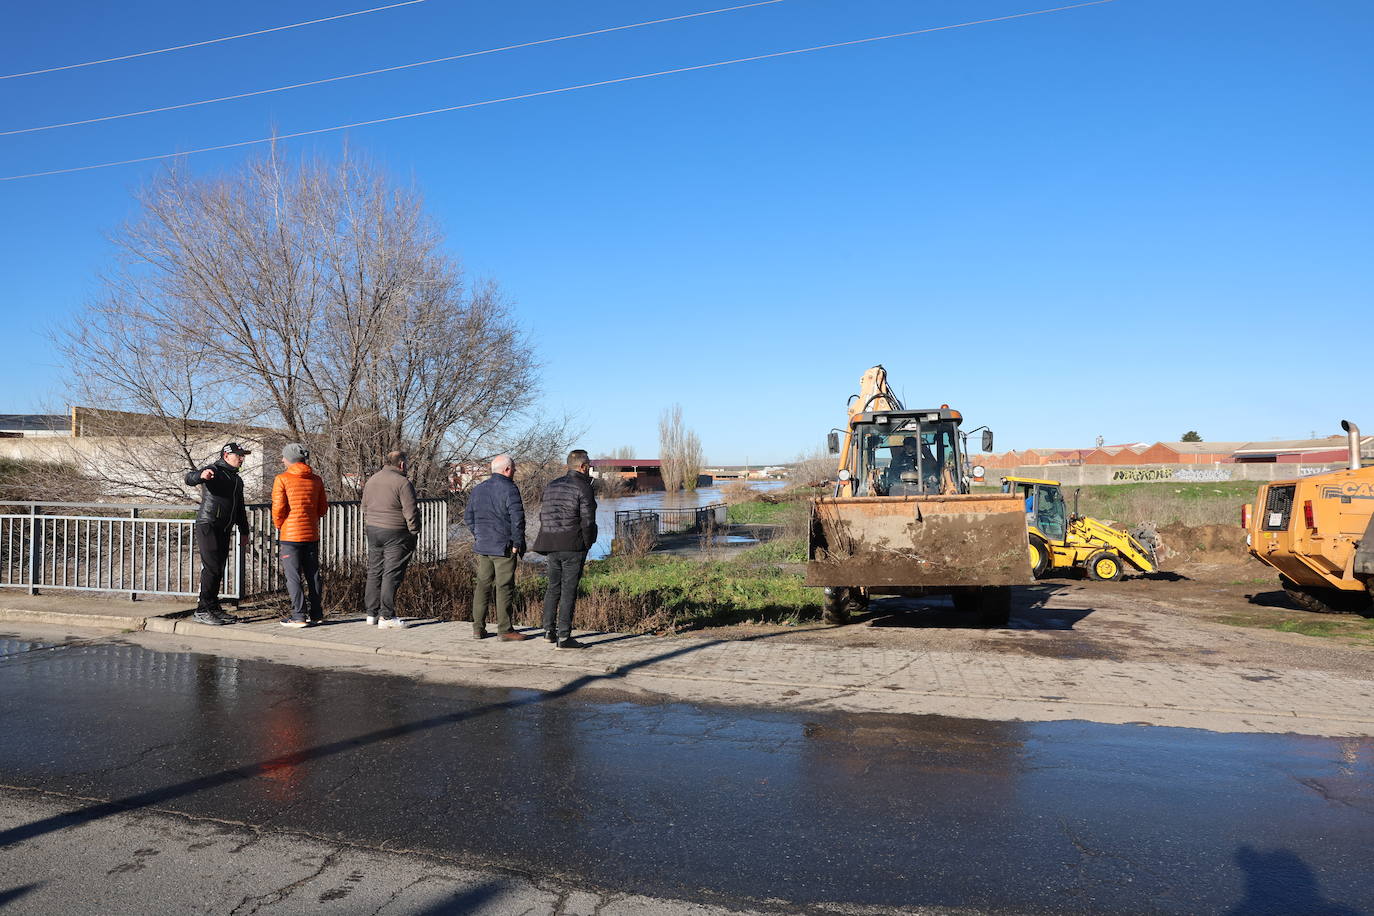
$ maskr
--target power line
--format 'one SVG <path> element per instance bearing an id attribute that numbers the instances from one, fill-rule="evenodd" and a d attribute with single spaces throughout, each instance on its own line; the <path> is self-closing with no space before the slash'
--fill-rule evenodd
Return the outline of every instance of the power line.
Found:
<path id="1" fill-rule="evenodd" d="M 427 0 L 403 0 L 388 5 L 243 33 L 174 46 L 79 63 L 1 75 L 0 80 L 18 78 L 87 67 L 176 51 L 318 24 L 387 10 L 424 2 Z"/>
<path id="2" fill-rule="evenodd" d="M 864 44 L 1078 9 L 1115 2 L 1117 0 L 1088 0 L 1084 2 L 1008 15 L 814 46 L 603 80 L 387 117 L 360 121 L 329 127 L 306 130 L 214 146 L 75 167 L 0 177 L 0 181 L 12 181 L 163 160 L 202 153 L 220 151 L 380 124 L 580 90 L 708 69 Z"/>
<path id="3" fill-rule="evenodd" d="M 30 133 L 104 122 L 281 92 L 296 89 L 481 56 L 614 32 L 780 3 L 785 0 L 758 0 L 746 4 L 617 26 L 438 58 L 337 76 L 221 97 L 106 116 L 40 126 L 0 131 L 0 136 Z"/>

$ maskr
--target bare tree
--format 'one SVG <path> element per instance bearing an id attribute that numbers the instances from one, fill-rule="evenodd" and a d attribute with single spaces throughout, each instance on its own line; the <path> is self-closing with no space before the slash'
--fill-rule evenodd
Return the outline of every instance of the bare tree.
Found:
<path id="1" fill-rule="evenodd" d="M 695 490 L 704 460 L 699 438 L 695 432 L 684 427 L 681 406 L 676 404 L 662 412 L 659 421 L 660 457 L 662 474 L 666 491 L 673 491 L 681 489 Z"/>
<path id="2" fill-rule="evenodd" d="M 263 439 L 304 441 L 313 449 L 312 463 L 333 491 L 346 494 L 394 448 L 407 449 L 418 488 L 431 494 L 443 491 L 450 464 L 516 448 L 522 440 L 566 434 L 566 425 L 531 423 L 539 365 L 496 283 L 470 280 L 444 248 L 444 239 L 414 190 L 396 186 L 377 168 L 351 154 L 336 162 L 286 163 L 276 149 L 222 178 L 195 178 L 179 167 L 168 169 L 137 195 L 141 213 L 112 236 L 119 260 L 104 278 L 104 293 L 57 336 L 72 370 L 72 400 L 149 416 L 148 431 L 128 449 L 149 474 L 123 474 L 111 482 L 123 490 L 156 489 L 150 481 L 206 459 L 231 426 Z"/>

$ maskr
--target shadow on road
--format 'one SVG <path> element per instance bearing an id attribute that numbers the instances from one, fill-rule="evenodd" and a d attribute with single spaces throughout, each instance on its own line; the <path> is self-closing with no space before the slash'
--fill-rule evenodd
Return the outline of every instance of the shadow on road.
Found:
<path id="1" fill-rule="evenodd" d="M 1237 850 L 1235 858 L 1245 877 L 1245 897 L 1227 912 L 1225 916 L 1288 916 L 1293 913 L 1308 916 L 1365 916 L 1365 911 L 1327 901 L 1323 896 L 1311 868 L 1296 854 L 1284 848 L 1270 852 L 1260 852 L 1247 844 Z"/>
<path id="2" fill-rule="evenodd" d="M 1260 592 L 1245 596 L 1250 604 L 1263 607 L 1279 608 L 1287 610 L 1301 610 L 1282 590 L 1272 590 L 1274 591 Z"/>
<path id="3" fill-rule="evenodd" d="M 1175 572 L 1155 570 L 1155 572 L 1130 576 L 1130 578 L 1137 578 L 1152 581 L 1177 582 L 1184 581 L 1193 581 L 1192 578 Z"/>
<path id="4" fill-rule="evenodd" d="M 686 646 L 609 669 L 601 673 L 583 675 L 554 690 L 531 694 L 458 712 L 435 716 L 370 732 L 350 738 L 326 743 L 241 766 L 194 777 L 175 784 L 96 804 L 27 824 L 0 831 L 0 848 L 71 827 L 81 826 L 113 815 L 164 804 L 203 791 L 267 775 L 276 771 L 420 732 L 457 724 L 494 713 L 506 712 L 568 696 L 592 684 L 620 679 L 631 672 L 724 643 L 740 643 L 779 637 L 785 633 L 767 633 L 730 640 L 712 640 Z"/>
<path id="5" fill-rule="evenodd" d="M 875 627 L 974 629 L 983 628 L 976 614 L 955 611 L 948 596 L 932 596 L 875 598 L 866 612 L 853 616 L 853 622 Z M 1094 612 L 1095 608 L 1052 608 L 1047 606 L 1054 595 L 1063 590 L 1066 586 L 1042 584 L 1013 589 L 1013 603 L 1011 629 L 1060 631 L 1073 630 L 1076 624 Z"/>
<path id="6" fill-rule="evenodd" d="M 18 886 L 7 890 L 0 890 L 0 908 L 23 897 L 42 886 L 40 882 Z"/>
<path id="7" fill-rule="evenodd" d="M 415 911 L 416 916 L 453 916 L 453 914 L 468 914 L 474 912 L 477 907 L 499 894 L 502 890 L 502 885 L 498 882 L 487 882 L 474 887 L 466 888 L 444 900 L 435 903 L 421 910 Z"/>

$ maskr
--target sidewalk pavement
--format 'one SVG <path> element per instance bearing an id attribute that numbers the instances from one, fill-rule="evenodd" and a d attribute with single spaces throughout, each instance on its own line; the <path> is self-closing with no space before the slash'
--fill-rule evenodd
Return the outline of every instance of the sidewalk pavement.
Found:
<path id="1" fill-rule="evenodd" d="M 692 702 L 909 714 L 935 714 L 991 720 L 1055 721 L 1072 720 L 1197 728 L 1225 732 L 1269 732 L 1332 736 L 1374 736 L 1374 680 L 1303 669 L 1281 671 L 1185 661 L 1136 661 L 1052 658 L 992 651 L 938 651 L 915 648 L 835 645 L 829 629 L 777 630 L 739 638 L 576 633 L 590 649 L 555 651 L 536 628 L 523 630 L 534 638 L 519 643 L 472 639 L 470 622 L 413 621 L 405 630 L 378 630 L 357 617 L 300 630 L 282 628 L 274 621 L 215 627 L 155 614 L 144 618 L 140 629 L 220 644 L 247 643 L 284 648 L 323 658 L 343 653 L 371 656 L 373 668 L 384 659 L 414 660 L 451 669 L 458 680 L 477 685 L 554 689 L 574 681 Z M 23 607 L 31 598 L 21 602 L 0 600 L 0 620 L 22 620 L 42 611 L 54 623 L 57 611 Z M 107 626 L 108 612 L 69 616 L 68 625 Z M 98 603 L 53 599 L 75 609 Z"/>
<path id="2" fill-rule="evenodd" d="M 0 621 L 137 630 L 145 629 L 147 619 L 178 613 L 189 613 L 195 608 L 195 599 L 184 601 L 159 599 L 142 599 L 135 601 L 128 598 L 74 596 L 70 593 L 28 595 L 16 590 L 0 590 Z"/>

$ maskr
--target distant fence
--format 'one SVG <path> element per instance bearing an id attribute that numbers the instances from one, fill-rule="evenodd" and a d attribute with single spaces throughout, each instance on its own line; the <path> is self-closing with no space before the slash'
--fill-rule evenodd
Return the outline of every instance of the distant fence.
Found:
<path id="1" fill-rule="evenodd" d="M 127 593 L 132 598 L 140 595 L 193 596 L 199 593 L 200 565 L 195 533 L 195 506 L 84 504 L 0 501 L 0 587 L 27 588 L 31 594 L 43 589 Z M 248 505 L 249 533 L 245 544 L 234 529 L 230 558 L 221 587 L 221 598 L 237 600 L 280 591 L 284 586 L 278 555 L 278 539 L 267 504 Z M 323 566 L 340 566 L 364 560 L 367 544 L 359 502 L 333 502 L 321 523 L 320 551 Z M 447 500 L 427 499 L 419 501 L 422 526 L 415 559 L 421 563 L 447 559 Z"/>
<path id="2" fill-rule="evenodd" d="M 614 520 L 614 539 L 612 543 L 612 554 L 620 553 L 632 548 L 650 549 L 660 536 L 674 534 L 708 533 L 726 523 L 727 509 L 724 503 L 716 503 L 697 507 L 661 507 L 650 509 L 616 510 Z"/>

